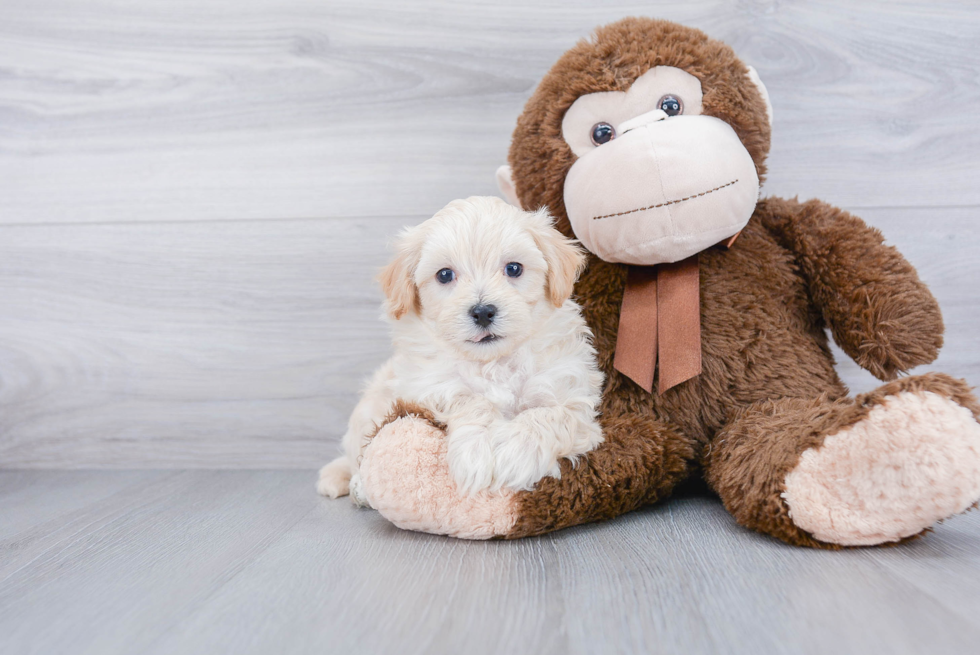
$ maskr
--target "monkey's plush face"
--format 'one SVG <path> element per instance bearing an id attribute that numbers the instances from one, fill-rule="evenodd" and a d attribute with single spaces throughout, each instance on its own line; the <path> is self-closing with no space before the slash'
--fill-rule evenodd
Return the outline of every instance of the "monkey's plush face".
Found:
<path id="1" fill-rule="evenodd" d="M 719 118 L 702 115 L 702 88 L 699 79 L 678 67 L 656 66 L 639 77 L 628 90 L 599 92 L 580 96 L 565 113 L 561 126 L 562 136 L 577 158 L 565 178 L 564 202 L 570 225 L 582 244 L 605 261 L 644 265 L 679 261 L 738 233 L 749 220 L 758 201 L 759 181 L 754 161 L 731 126 Z"/>
<path id="2" fill-rule="evenodd" d="M 529 209 L 547 206 L 563 234 L 577 237 L 594 253 L 607 261 L 647 265 L 677 261 L 735 235 L 754 210 L 770 143 L 772 115 L 767 93 L 755 70 L 741 62 L 730 47 L 695 29 L 662 20 L 633 17 L 604 26 L 563 54 L 541 81 L 517 121 L 506 166 L 496 172 L 502 193 L 511 203 Z"/>

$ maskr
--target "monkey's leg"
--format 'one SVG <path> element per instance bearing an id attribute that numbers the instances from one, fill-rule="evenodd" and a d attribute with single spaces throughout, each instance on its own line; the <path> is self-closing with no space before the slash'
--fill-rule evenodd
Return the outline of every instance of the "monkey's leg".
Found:
<path id="1" fill-rule="evenodd" d="M 980 406 L 965 383 L 940 373 L 899 379 L 853 399 L 784 399 L 760 402 L 743 409 L 717 434 L 704 458 L 706 478 L 739 523 L 794 545 L 829 548 L 872 545 L 898 541 L 921 533 L 939 521 L 966 510 L 980 498 Z"/>
<path id="2" fill-rule="evenodd" d="M 439 427 L 427 419 L 404 416 L 384 426 L 365 450 L 360 469 L 367 499 L 383 515 L 401 528 L 482 540 L 494 537 L 513 538 L 534 535 L 590 521 L 611 518 L 669 495 L 675 485 L 688 476 L 694 451 L 687 439 L 650 416 L 632 414 L 617 416 L 606 413 L 602 418 L 604 442 L 596 449 L 578 459 L 574 465 L 566 459 L 561 462 L 561 479 L 545 477 L 533 491 L 490 493 L 485 492 L 469 496 L 459 494 L 451 480 L 445 456 L 445 436 Z"/>

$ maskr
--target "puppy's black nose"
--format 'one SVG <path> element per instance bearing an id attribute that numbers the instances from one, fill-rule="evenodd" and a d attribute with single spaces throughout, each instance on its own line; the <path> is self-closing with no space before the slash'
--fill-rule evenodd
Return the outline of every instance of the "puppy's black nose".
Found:
<path id="1" fill-rule="evenodd" d="M 477 325 L 483 328 L 487 328 L 493 321 L 497 308 L 491 304 L 479 304 L 470 308 L 470 314 Z"/>

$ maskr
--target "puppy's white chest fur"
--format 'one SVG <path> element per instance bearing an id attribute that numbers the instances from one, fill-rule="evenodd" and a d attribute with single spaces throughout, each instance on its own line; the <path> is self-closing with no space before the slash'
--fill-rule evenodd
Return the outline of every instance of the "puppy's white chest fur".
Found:
<path id="1" fill-rule="evenodd" d="M 451 412 L 461 399 L 480 398 L 489 403 L 505 419 L 509 420 L 530 408 L 566 404 L 572 400 L 586 400 L 591 409 L 597 406 L 601 376 L 595 366 L 588 331 L 576 305 L 569 301 L 566 305 L 550 312 L 532 338 L 505 356 L 485 363 L 461 358 L 448 347 L 427 335 L 425 326 L 410 319 L 402 321 L 395 331 L 394 340 L 396 353 L 392 360 L 393 374 L 390 380 L 392 396 L 419 403 L 439 413 Z"/>
<path id="2" fill-rule="evenodd" d="M 523 391 L 529 376 L 527 367 L 522 367 L 519 362 L 509 360 L 501 362 L 494 362 L 480 366 L 469 365 L 461 368 L 459 372 L 462 384 L 468 387 L 476 395 L 482 396 L 489 400 L 503 417 L 509 420 L 522 410 L 526 402 L 523 396 Z"/>
<path id="3" fill-rule="evenodd" d="M 525 396 L 526 383 L 538 371 L 532 358 L 520 351 L 507 358 L 487 363 L 453 360 L 443 361 L 437 356 L 420 362 L 415 356 L 409 361 L 395 362 L 397 397 L 412 399 L 440 413 L 447 412 L 459 398 L 472 396 L 485 398 L 505 419 L 510 419 L 528 406 L 529 399 Z"/>

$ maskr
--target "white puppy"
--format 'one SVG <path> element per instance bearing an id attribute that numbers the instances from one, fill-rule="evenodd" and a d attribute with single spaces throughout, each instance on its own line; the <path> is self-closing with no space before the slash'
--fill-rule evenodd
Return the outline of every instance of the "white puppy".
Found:
<path id="1" fill-rule="evenodd" d="M 585 259 L 579 248 L 553 228 L 547 211 L 524 212 L 494 197 L 475 197 L 450 203 L 432 218 L 399 234 L 396 257 L 380 274 L 393 334 L 394 356 L 373 375 L 351 417 L 342 443 L 346 454 L 321 469 L 318 492 L 334 498 L 350 492 L 356 502 L 364 504 L 356 471 L 361 453 L 397 399 L 423 405 L 447 426 L 447 453 L 449 469 L 460 490 L 531 489 L 543 476 L 560 474 L 559 461 L 589 452 L 603 440 L 596 418 L 603 377 L 596 364 L 591 336 L 577 305 L 568 298 Z"/>

